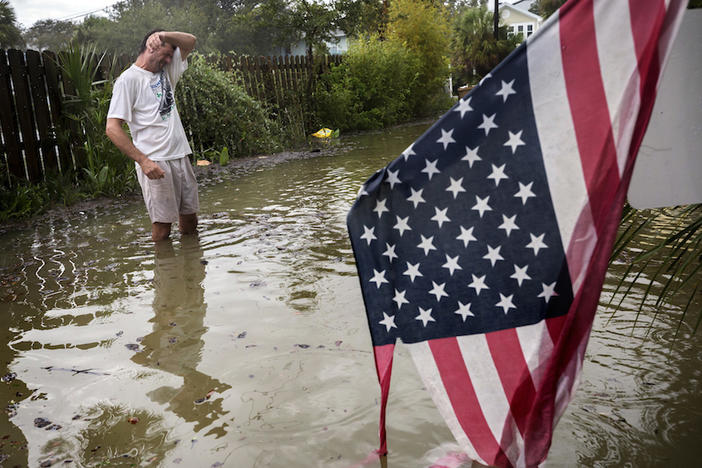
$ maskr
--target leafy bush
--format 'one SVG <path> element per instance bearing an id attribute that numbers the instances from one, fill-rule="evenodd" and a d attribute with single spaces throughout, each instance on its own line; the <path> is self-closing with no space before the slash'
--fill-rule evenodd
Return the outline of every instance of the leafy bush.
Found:
<path id="1" fill-rule="evenodd" d="M 45 180 L 39 183 L 30 183 L 24 180 L 13 177 L 11 186 L 0 185 L 0 222 L 27 218 L 43 212 L 50 206 L 54 204 L 60 204 L 67 206 L 74 203 L 84 197 L 71 172 L 48 174 Z M 0 164 L 0 173 L 4 168 Z"/>
<path id="2" fill-rule="evenodd" d="M 279 125 L 268 117 L 266 111 L 262 105 L 247 94 L 237 83 L 234 74 L 222 71 L 209 64 L 201 54 L 190 54 L 189 67 L 179 83 L 179 88 L 176 94 L 177 103 L 184 126 L 192 132 L 195 148 L 204 151 L 226 147 L 236 156 L 249 155 L 277 150 L 282 147 L 282 131 Z"/>
<path id="3" fill-rule="evenodd" d="M 9 220 L 27 218 L 43 211 L 49 200 L 49 196 L 45 186 L 41 185 L 32 185 L 24 183 L 15 186 L 11 188 L 0 185 L 0 222 L 4 222 Z"/>
<path id="4" fill-rule="evenodd" d="M 330 72 L 322 75 L 316 93 L 319 120 L 326 126 L 343 130 L 358 130 L 377 129 L 410 119 L 412 115 L 410 95 L 420 72 L 420 62 L 414 54 L 397 42 L 381 41 L 372 37 L 352 44 L 342 64 L 333 68 Z"/>
<path id="5" fill-rule="evenodd" d="M 447 108 L 444 87 L 449 75 L 450 25 L 445 7 L 439 2 L 408 0 L 393 0 L 390 5 L 387 38 L 389 42 L 400 44 L 412 52 L 419 62 L 418 78 L 411 84 L 409 102 L 414 116 L 424 116 Z"/>

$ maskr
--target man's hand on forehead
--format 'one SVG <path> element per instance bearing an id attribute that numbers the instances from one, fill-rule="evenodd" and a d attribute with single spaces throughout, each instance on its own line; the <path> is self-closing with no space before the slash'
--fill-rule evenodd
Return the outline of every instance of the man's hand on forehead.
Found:
<path id="1" fill-rule="evenodd" d="M 146 46 L 148 50 L 152 53 L 157 51 L 160 47 L 164 45 L 164 41 L 162 39 L 162 32 L 154 32 L 147 40 Z"/>

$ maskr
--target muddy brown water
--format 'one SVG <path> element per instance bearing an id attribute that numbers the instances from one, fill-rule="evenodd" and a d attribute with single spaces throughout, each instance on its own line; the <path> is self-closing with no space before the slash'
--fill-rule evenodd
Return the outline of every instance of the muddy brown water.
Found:
<path id="1" fill-rule="evenodd" d="M 429 126 L 423 123 L 344 139 L 345 150 L 256 169 L 201 188 L 202 215 L 199 239 L 174 237 L 172 242 L 155 251 L 149 239 L 149 223 L 140 199 L 105 205 L 61 217 L 51 216 L 38 223 L 0 235 L 0 372 L 6 381 L 0 382 L 0 466 L 42 466 L 347 467 L 361 463 L 377 445 L 378 389 L 360 292 L 344 219 L 361 183 L 402 151 Z M 610 322 L 611 310 L 602 305 L 594 327 L 577 396 L 558 426 L 546 466 L 698 466 L 702 433 L 702 333 L 691 335 L 695 314 L 682 325 L 674 344 L 675 329 L 686 297 L 656 318 L 649 300 L 637 320 L 636 313 L 645 283 L 641 283 Z M 389 467 L 426 467 L 456 447 L 421 383 L 405 350 L 398 346 L 388 412 Z M 613 267 L 601 300 L 606 303 L 624 265 Z M 699 300 L 691 308 L 700 311 Z"/>

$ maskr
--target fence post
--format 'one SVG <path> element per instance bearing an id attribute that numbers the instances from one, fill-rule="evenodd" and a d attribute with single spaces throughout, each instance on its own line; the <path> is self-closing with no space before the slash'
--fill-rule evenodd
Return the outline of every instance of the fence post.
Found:
<path id="1" fill-rule="evenodd" d="M 9 66 L 5 50 L 0 50 L 0 123 L 5 144 L 4 148 L 6 156 L 7 167 L 10 175 L 22 178 L 26 178 L 23 159 L 19 143 L 19 132 L 15 118 L 16 114 L 10 83 L 11 78 Z"/>
<path id="2" fill-rule="evenodd" d="M 32 50 L 26 50 L 26 58 L 30 87 L 34 105 L 34 110 L 39 138 L 39 145 L 44 167 L 44 174 L 51 170 L 59 171 L 58 162 L 56 151 L 56 143 L 53 135 L 44 77 L 45 75 L 44 69 L 39 52 Z"/>
<path id="3" fill-rule="evenodd" d="M 16 108 L 24 150 L 28 179 L 33 182 L 41 180 L 40 158 L 35 133 L 35 129 L 31 99 L 26 66 L 23 52 L 15 49 L 9 49 L 8 55 L 10 70 L 15 97 Z"/>
<path id="4" fill-rule="evenodd" d="M 59 162 L 61 171 L 68 171 L 71 165 L 71 157 L 69 148 L 65 138 L 61 138 L 58 134 L 59 129 L 63 129 L 67 128 L 67 120 L 62 114 L 62 103 L 61 91 L 59 83 L 59 73 L 57 65 L 57 57 L 53 52 L 45 51 L 42 54 L 42 59 L 44 66 L 48 97 L 49 101 L 51 117 L 53 122 L 54 134 L 59 150 Z"/>

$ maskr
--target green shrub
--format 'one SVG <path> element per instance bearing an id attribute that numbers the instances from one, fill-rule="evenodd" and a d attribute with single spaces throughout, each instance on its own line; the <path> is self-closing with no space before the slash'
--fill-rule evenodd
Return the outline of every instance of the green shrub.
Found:
<path id="1" fill-rule="evenodd" d="M 249 96 L 237 83 L 233 73 L 222 71 L 209 64 L 201 54 L 190 54 L 189 67 L 179 83 L 176 95 L 177 103 L 184 126 L 191 131 L 196 151 L 219 150 L 225 147 L 235 156 L 249 155 L 277 150 L 282 147 L 282 131 L 280 125 L 268 118 L 267 112 L 261 104 Z"/>
<path id="2" fill-rule="evenodd" d="M 23 219 L 42 213 L 51 207 L 57 205 L 68 206 L 90 196 L 84 181 L 78 182 L 74 172 L 68 171 L 62 173 L 52 172 L 47 174 L 43 181 L 36 183 L 31 183 L 19 178 L 12 177 L 12 186 L 0 185 L 0 222 Z"/>
<path id="3" fill-rule="evenodd" d="M 322 75 L 317 88 L 317 111 L 320 121 L 329 128 L 338 128 L 342 130 L 364 130 L 381 128 L 411 119 L 410 94 L 418 77 L 420 63 L 416 56 L 397 42 L 381 41 L 376 38 L 370 38 L 353 43 L 341 65 L 333 67 L 330 72 Z"/>
<path id="4" fill-rule="evenodd" d="M 39 185 L 32 185 L 25 183 L 11 187 L 0 186 L 0 222 L 3 222 L 14 219 L 23 219 L 42 212 L 50 199 L 46 188 L 43 184 Z"/>

